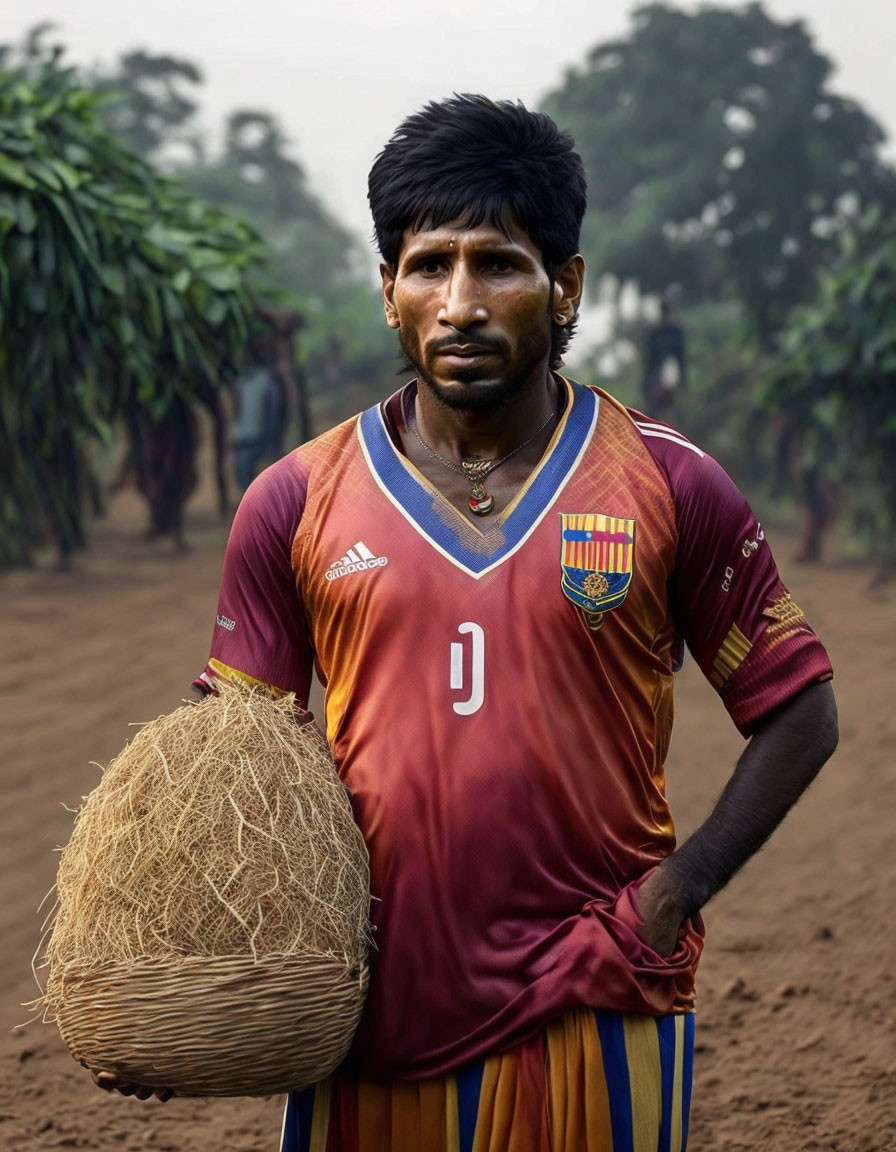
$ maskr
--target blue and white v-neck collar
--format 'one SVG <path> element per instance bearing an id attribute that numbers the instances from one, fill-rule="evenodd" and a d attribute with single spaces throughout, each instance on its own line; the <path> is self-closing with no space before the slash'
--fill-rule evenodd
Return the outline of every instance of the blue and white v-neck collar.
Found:
<path id="1" fill-rule="evenodd" d="M 595 429 L 599 411 L 599 396 L 588 388 L 560 377 L 567 390 L 567 404 L 542 460 L 512 504 L 506 516 L 482 533 L 441 497 L 396 446 L 385 423 L 386 400 L 362 412 L 357 425 L 359 442 L 372 476 L 387 499 L 438 552 L 475 579 L 481 578 L 516 552 L 546 516 L 579 463 Z M 476 532 L 476 548 L 470 547 L 470 531 Z M 433 506 L 443 502 L 441 513 Z"/>

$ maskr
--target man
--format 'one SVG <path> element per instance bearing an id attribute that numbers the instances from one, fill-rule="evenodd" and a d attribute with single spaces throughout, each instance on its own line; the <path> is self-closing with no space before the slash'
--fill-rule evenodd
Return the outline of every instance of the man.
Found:
<path id="1" fill-rule="evenodd" d="M 659 418 L 668 412 L 680 390 L 685 387 L 686 375 L 686 349 L 684 333 L 681 327 L 674 319 L 670 302 L 662 300 L 660 323 L 650 329 L 645 348 L 645 366 L 643 392 L 646 413 Z"/>
<path id="2" fill-rule="evenodd" d="M 836 721 L 827 655 L 778 577 L 763 531 L 720 466 L 680 435 L 555 372 L 576 320 L 585 269 L 576 248 L 586 195 L 582 164 L 567 135 L 519 105 L 465 96 L 430 105 L 404 122 L 372 166 L 369 194 L 382 261 L 383 305 L 416 377 L 393 396 L 285 457 L 254 481 L 237 512 L 226 557 L 209 665 L 199 684 L 236 673 L 307 699 L 314 666 L 325 681 L 327 735 L 371 853 L 375 954 L 368 1002 L 348 1062 L 333 1079 L 288 1099 L 283 1149 L 515 1152 L 628 1152 L 685 1148 L 693 1050 L 694 973 L 703 940 L 699 911 L 770 834 L 835 747 Z M 749 743 L 722 797 L 702 827 L 678 849 L 664 793 L 663 763 L 671 730 L 673 677 L 686 642 Z"/>
<path id="3" fill-rule="evenodd" d="M 260 461 L 270 462 L 282 454 L 287 411 L 285 391 L 275 371 L 277 344 L 271 335 L 259 334 L 249 344 L 249 362 L 234 382 L 234 406 L 232 440 L 234 474 L 241 490 L 245 491 L 258 473 Z"/>
<path id="4" fill-rule="evenodd" d="M 192 404 L 181 395 L 174 395 L 164 413 L 156 415 L 133 394 L 126 404 L 127 453 L 110 488 L 111 493 L 121 491 L 132 477 L 149 508 L 149 524 L 145 537 L 150 540 L 170 537 L 177 551 L 186 551 L 188 547 L 184 530 L 184 509 L 199 480 L 197 461 L 200 435 L 198 421 Z"/>

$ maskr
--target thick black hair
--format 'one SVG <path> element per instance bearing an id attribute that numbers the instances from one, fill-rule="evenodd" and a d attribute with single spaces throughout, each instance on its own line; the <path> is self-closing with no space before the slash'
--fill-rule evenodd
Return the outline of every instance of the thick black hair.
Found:
<path id="1" fill-rule="evenodd" d="M 486 221 L 505 230 L 512 221 L 522 228 L 541 252 L 543 263 L 553 284 L 562 265 L 578 251 L 580 227 L 587 200 L 584 167 L 571 136 L 544 113 L 528 111 L 521 102 L 493 101 L 481 95 L 457 94 L 441 102 L 432 102 L 400 124 L 371 167 L 368 183 L 368 196 L 378 248 L 384 261 L 393 268 L 397 266 L 405 230 L 433 229 L 457 220 L 472 228 Z M 559 326 L 552 321 L 552 366 L 557 366 L 575 325 Z"/>

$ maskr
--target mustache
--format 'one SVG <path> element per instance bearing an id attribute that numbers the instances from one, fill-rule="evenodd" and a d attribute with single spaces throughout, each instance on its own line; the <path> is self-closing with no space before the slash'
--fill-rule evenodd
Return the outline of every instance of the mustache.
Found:
<path id="1" fill-rule="evenodd" d="M 500 336 L 488 333 L 477 334 L 469 331 L 465 332 L 456 331 L 452 334 L 446 334 L 428 341 L 426 345 L 426 351 L 428 355 L 437 354 L 445 348 L 470 346 L 500 353 L 506 353 L 510 350 L 508 340 Z"/>

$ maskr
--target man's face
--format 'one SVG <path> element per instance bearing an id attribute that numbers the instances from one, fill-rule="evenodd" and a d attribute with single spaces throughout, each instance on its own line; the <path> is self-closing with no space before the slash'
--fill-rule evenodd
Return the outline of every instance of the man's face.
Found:
<path id="1" fill-rule="evenodd" d="M 386 316 L 391 327 L 398 328 L 402 349 L 422 380 L 449 407 L 460 409 L 488 409 L 505 403 L 527 387 L 542 382 L 548 371 L 551 340 L 551 307 L 555 296 L 539 250 L 523 230 L 513 224 L 506 232 L 486 223 L 472 229 L 453 223 L 428 231 L 406 231 L 397 267 L 381 266 Z"/>

